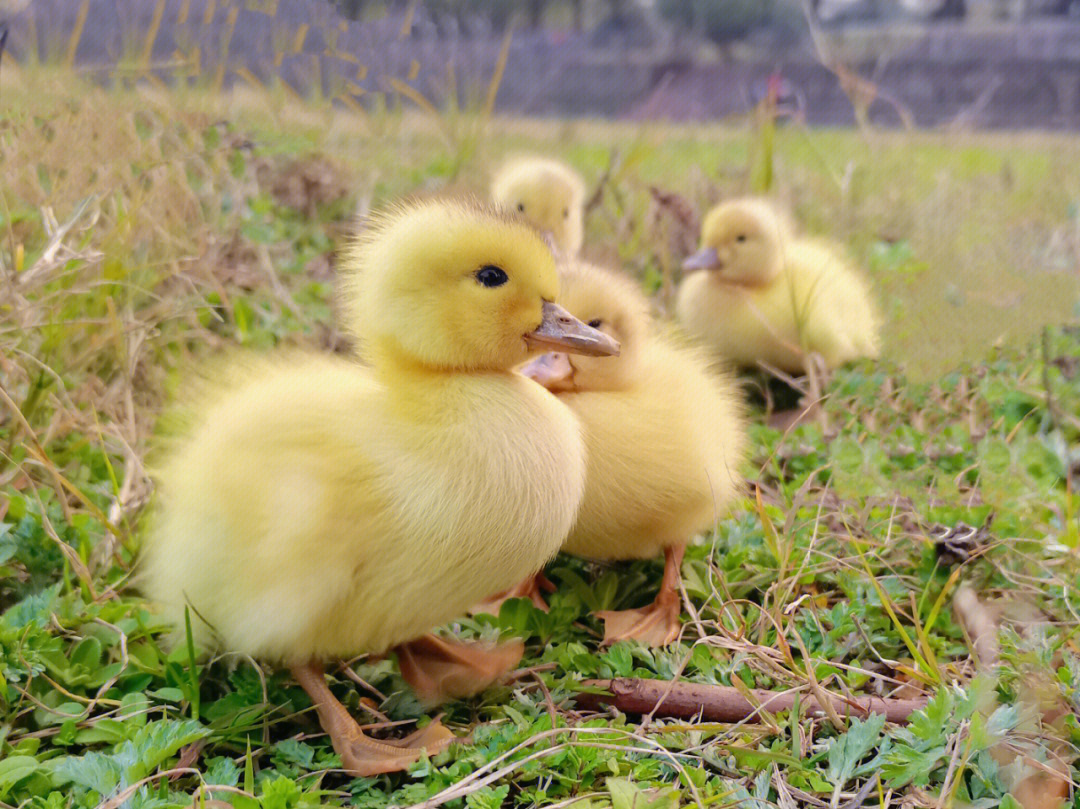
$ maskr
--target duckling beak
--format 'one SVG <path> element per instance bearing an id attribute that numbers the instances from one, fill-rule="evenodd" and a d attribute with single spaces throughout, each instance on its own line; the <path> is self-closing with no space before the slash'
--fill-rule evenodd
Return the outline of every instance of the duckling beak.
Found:
<path id="1" fill-rule="evenodd" d="M 560 352 L 550 352 L 536 358 L 520 368 L 520 373 L 550 390 L 554 390 L 573 375 L 574 369 L 567 354 Z"/>
<path id="2" fill-rule="evenodd" d="M 717 251 L 713 248 L 704 248 L 684 260 L 682 267 L 684 272 L 689 272 L 697 270 L 718 268 L 721 264 Z"/>
<path id="3" fill-rule="evenodd" d="M 556 348 L 567 352 L 591 356 L 617 356 L 620 351 L 619 343 L 606 334 L 587 325 L 574 317 L 562 307 L 552 302 L 544 301 L 541 324 L 537 329 L 524 336 L 529 349 L 542 348 Z"/>

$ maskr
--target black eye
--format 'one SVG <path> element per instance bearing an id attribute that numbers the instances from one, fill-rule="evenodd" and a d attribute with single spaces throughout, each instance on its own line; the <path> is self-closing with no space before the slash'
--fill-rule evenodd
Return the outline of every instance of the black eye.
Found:
<path id="1" fill-rule="evenodd" d="M 486 265 L 478 270 L 475 275 L 477 281 L 486 287 L 497 287 L 507 283 L 508 277 L 504 270 L 494 265 Z"/>
<path id="2" fill-rule="evenodd" d="M 603 320 L 598 318 L 591 320 L 586 324 L 591 328 L 598 329 L 603 325 Z"/>
<path id="3" fill-rule="evenodd" d="M 563 214 L 564 219 L 568 219 L 569 215 L 569 211 L 568 209 L 564 209 Z"/>
<path id="4" fill-rule="evenodd" d="M 744 242 L 747 240 L 747 236 L 744 234 L 738 234 L 736 237 L 736 241 L 742 243 L 740 242 Z"/>
<path id="5" fill-rule="evenodd" d="M 519 202 L 517 205 L 517 210 L 520 212 L 524 212 L 525 208 L 524 203 Z"/>

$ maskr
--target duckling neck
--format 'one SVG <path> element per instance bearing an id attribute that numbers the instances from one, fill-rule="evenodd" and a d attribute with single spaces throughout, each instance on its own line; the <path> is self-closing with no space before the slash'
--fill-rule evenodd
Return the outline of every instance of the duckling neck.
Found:
<path id="1" fill-rule="evenodd" d="M 419 360 L 403 351 L 397 346 L 389 342 L 375 343 L 365 347 L 365 357 L 372 367 L 374 375 L 391 390 L 398 389 L 410 391 L 418 387 L 428 387 L 441 381 L 447 382 L 461 378 L 463 374 L 472 376 L 509 375 L 512 371 L 486 368 L 464 368 L 434 365 Z"/>

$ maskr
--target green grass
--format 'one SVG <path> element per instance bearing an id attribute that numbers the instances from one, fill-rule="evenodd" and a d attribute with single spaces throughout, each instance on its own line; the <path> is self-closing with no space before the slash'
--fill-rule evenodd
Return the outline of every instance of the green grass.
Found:
<path id="1" fill-rule="evenodd" d="M 1077 638 L 1080 331 L 1065 324 L 1075 312 L 1080 254 L 1080 141 L 1065 136 L 812 132 L 790 127 L 775 132 L 772 181 L 810 230 L 839 238 L 870 275 L 888 316 L 885 359 L 835 374 L 821 419 L 784 434 L 755 422 L 747 474 L 761 497 L 740 502 L 686 558 L 684 582 L 695 609 L 681 644 L 657 652 L 626 642 L 602 651 L 592 610 L 641 605 L 659 583 L 660 561 L 601 567 L 561 556 L 547 572 L 559 586 L 547 615 L 521 601 L 455 626 L 466 638 L 498 630 L 527 639 L 525 669 L 513 683 L 447 707 L 446 723 L 472 739 L 405 774 L 353 780 L 343 775 L 302 691 L 283 673 L 232 656 L 205 662 L 163 644 L 166 629 L 128 584 L 151 491 L 143 466 L 162 404 L 184 384 L 184 369 L 231 345 L 334 347 L 333 260 L 355 213 L 417 188 L 483 188 L 487 166 L 506 152 L 533 148 L 565 156 L 593 183 L 614 166 L 588 222 L 588 243 L 654 288 L 673 251 L 651 205 L 650 184 L 681 194 L 695 207 L 748 189 L 759 143 L 752 127 L 469 120 L 452 125 L 394 105 L 367 116 L 266 91 L 225 98 L 194 92 L 96 90 L 44 68 L 4 84 L 0 138 L 0 767 L 0 807 L 187 807 L 196 795 L 244 808 L 412 805 L 461 783 L 451 805 L 636 807 L 793 805 L 806 792 L 835 807 L 860 794 L 873 805 L 1005 805 L 1024 789 L 1023 761 L 1070 761 L 1080 735 L 1075 716 L 1080 676 Z M 696 723 L 574 711 L 580 679 L 639 676 L 779 690 L 817 685 L 834 693 L 927 695 L 934 701 L 907 727 L 779 714 L 760 724 Z M 397 721 L 426 717 L 389 660 L 350 663 L 376 695 L 336 670 L 334 691 L 362 718 L 362 700 Z M 961 582 L 1001 611 L 1000 670 L 979 678 L 969 642 L 950 607 Z M 934 531 L 962 523 L 987 527 L 968 562 L 957 568 L 937 557 Z M 1059 721 L 1042 714 L 1047 705 L 1067 708 Z"/>

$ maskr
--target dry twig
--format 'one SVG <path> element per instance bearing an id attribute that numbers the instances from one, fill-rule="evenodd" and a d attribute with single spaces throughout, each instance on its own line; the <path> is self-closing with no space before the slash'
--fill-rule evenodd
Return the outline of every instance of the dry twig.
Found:
<path id="1" fill-rule="evenodd" d="M 763 711 L 772 713 L 791 709 L 797 700 L 794 692 L 781 693 L 756 689 L 750 693 L 759 704 L 755 706 L 735 687 L 635 678 L 618 678 L 610 680 L 587 680 L 582 685 L 603 689 L 609 693 L 582 692 L 575 698 L 579 706 L 595 709 L 609 704 L 626 713 L 647 714 L 686 719 L 698 717 L 710 721 L 731 722 L 758 721 Z M 850 699 L 822 691 L 822 696 L 830 702 L 828 708 L 843 716 L 863 716 L 873 713 L 883 713 L 890 722 L 906 723 L 910 714 L 926 705 L 925 699 L 901 699 L 864 696 Z M 819 697 L 806 697 L 801 702 L 809 716 L 824 716 L 827 712 Z"/>

